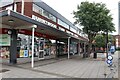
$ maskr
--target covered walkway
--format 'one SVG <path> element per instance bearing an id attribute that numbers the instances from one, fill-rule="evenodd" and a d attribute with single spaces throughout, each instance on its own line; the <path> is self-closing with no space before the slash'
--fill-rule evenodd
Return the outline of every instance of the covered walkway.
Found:
<path id="1" fill-rule="evenodd" d="M 44 38 L 47 38 L 56 40 L 56 44 L 57 42 L 58 41 L 63 41 L 67 43 L 68 51 L 67 50 L 68 54 L 67 52 L 68 56 L 68 60 L 70 57 L 70 45 L 71 41 L 73 42 L 77 42 L 78 44 L 78 54 L 80 54 L 80 41 L 84 42 L 88 42 L 86 41 L 88 40 L 80 36 L 77 36 L 77 37 L 67 33 L 60 30 L 56 29 L 55 28 L 48 25 L 44 24 L 32 19 L 31 18 L 16 12 L 10 10 L 7 10 L 0 12 L 0 18 L 2 21 L 1 20 L 0 24 L 3 26 L 1 27 L 2 33 L 6 33 L 10 35 L 12 39 L 11 38 L 10 54 L 10 62 L 11 64 L 15 64 L 17 63 L 17 59 L 16 55 L 17 51 L 17 34 L 20 33 L 32 35 L 32 63 L 31 67 L 35 66 L 34 65 L 34 36 L 38 36 L 38 37 L 40 36 Z M 6 29 L 8 30 L 3 30 Z"/>

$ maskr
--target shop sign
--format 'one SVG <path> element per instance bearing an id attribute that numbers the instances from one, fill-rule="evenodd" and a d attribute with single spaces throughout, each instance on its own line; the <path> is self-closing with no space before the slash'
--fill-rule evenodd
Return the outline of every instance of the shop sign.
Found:
<path id="1" fill-rule="evenodd" d="M 34 15 L 32 15 L 32 19 L 33 19 L 37 21 L 50 26 L 55 28 L 58 27 L 54 24 L 45 20 L 38 17 Z"/>
<path id="2" fill-rule="evenodd" d="M 0 34 L 0 46 L 10 46 L 10 35 L 6 34 Z"/>

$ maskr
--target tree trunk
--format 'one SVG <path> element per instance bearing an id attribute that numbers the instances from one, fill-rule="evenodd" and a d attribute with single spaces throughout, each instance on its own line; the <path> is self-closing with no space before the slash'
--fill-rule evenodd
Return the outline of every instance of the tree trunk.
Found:
<path id="1" fill-rule="evenodd" d="M 88 49 L 87 54 L 89 58 L 92 51 L 92 46 L 93 38 L 97 35 L 95 34 L 89 34 L 88 37 L 89 38 Z"/>
<path id="2" fill-rule="evenodd" d="M 87 57 L 90 57 L 92 44 L 89 42 L 87 50 Z"/>

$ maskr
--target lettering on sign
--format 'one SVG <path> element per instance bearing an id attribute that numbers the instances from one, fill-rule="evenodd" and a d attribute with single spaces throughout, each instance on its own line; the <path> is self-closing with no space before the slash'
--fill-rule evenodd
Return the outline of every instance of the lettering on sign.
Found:
<path id="1" fill-rule="evenodd" d="M 54 24 L 45 20 L 38 17 L 34 15 L 32 15 L 32 19 L 33 19 L 37 21 L 50 26 L 55 28 L 58 27 Z"/>

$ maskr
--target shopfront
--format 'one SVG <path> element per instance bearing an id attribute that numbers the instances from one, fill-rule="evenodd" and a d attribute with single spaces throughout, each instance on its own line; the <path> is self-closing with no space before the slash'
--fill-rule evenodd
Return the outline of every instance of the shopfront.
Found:
<path id="1" fill-rule="evenodd" d="M 34 57 L 38 57 L 38 60 L 43 59 L 55 58 L 56 54 L 56 47 L 55 40 L 50 39 L 41 37 L 35 37 L 34 40 Z M 31 35 L 21 34 L 19 33 L 17 37 L 17 52 L 16 54 L 17 58 L 31 58 L 32 54 L 32 37 Z M 5 33 L 6 34 L 0 34 L 0 57 L 3 58 L 10 58 L 10 51 L 11 39 L 10 35 Z M 3 32 L 8 31 L 8 29 L 3 29 Z M 20 31 L 21 33 L 21 30 Z"/>
<path id="2" fill-rule="evenodd" d="M 59 13 L 52 9 L 47 5 L 43 2 L 41 3 L 33 2 L 15 2 L 15 3 L 10 5 L 13 7 L 16 7 L 14 8 L 9 8 L 14 10 L 8 10 L 7 6 L 3 7 L 3 11 L 0 12 L 0 19 L 2 19 L 2 21 L 0 23 L 2 26 L 0 29 L 2 33 L 1 32 L 2 38 L 0 44 L 3 44 L 0 46 L 2 46 L 0 51 L 2 52 L 1 57 L 6 56 L 6 58 L 10 58 L 10 63 L 15 64 L 17 63 L 17 58 L 31 58 L 32 66 L 33 68 L 34 57 L 37 57 L 38 60 L 45 59 L 54 58 L 58 57 L 62 55 L 67 55 L 68 59 L 70 58 L 70 55 L 74 55 L 78 53 L 79 55 L 80 47 L 80 42 L 87 42 L 87 39 L 83 37 L 80 36 L 77 32 L 78 28 L 62 16 Z M 3 52 L 7 52 L 5 53 L 3 55 Z M 7 40 L 4 39 L 7 38 Z M 7 54 L 8 56 L 5 55 Z"/>
<path id="3" fill-rule="evenodd" d="M 55 58 L 56 53 L 56 49 L 54 43 L 55 45 L 54 41 L 55 42 L 54 40 L 42 38 L 43 37 L 35 37 L 34 40 L 34 57 L 38 57 L 39 61 L 40 59 L 44 59 Z M 28 53 L 28 57 L 31 57 L 32 49 L 32 36 L 21 34 L 18 35 L 18 37 L 22 40 L 18 43 L 20 44 L 19 48 L 20 47 L 20 54 L 23 54 L 21 52 L 25 52 L 23 53 L 25 56 L 26 49 Z"/>

